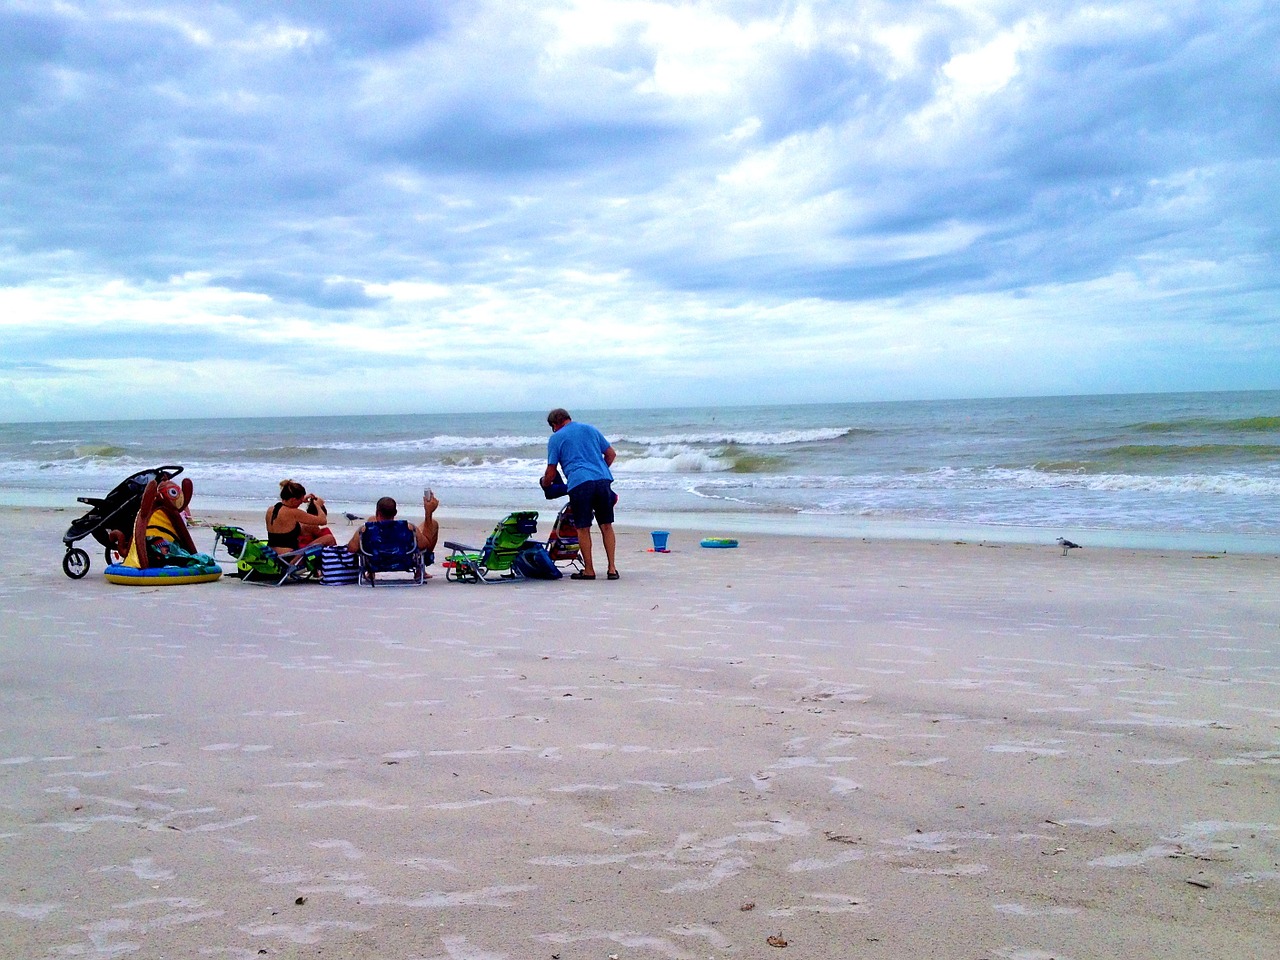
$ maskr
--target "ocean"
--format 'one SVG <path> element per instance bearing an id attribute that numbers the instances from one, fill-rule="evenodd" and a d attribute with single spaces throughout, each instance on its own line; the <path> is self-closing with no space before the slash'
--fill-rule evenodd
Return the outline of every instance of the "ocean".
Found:
<path id="1" fill-rule="evenodd" d="M 597 425 L 618 449 L 615 471 L 620 521 L 705 535 L 752 531 L 872 538 L 883 536 L 968 539 L 1051 544 L 1059 535 L 1084 544 L 1280 553 L 1280 391 L 768 406 L 573 411 L 575 418 Z M 447 537 L 450 517 L 494 519 L 512 509 L 540 509 L 549 520 L 562 502 L 547 503 L 538 487 L 548 433 L 544 410 L 536 412 L 285 418 L 221 418 L 0 424 L 0 504 L 82 508 L 75 497 L 102 495 L 132 471 L 163 464 L 182 464 L 195 486 L 194 507 L 259 511 L 275 500 L 279 479 L 292 478 L 328 499 L 330 510 L 368 513 L 375 498 L 388 494 L 415 508 L 424 486 L 436 490 Z"/>

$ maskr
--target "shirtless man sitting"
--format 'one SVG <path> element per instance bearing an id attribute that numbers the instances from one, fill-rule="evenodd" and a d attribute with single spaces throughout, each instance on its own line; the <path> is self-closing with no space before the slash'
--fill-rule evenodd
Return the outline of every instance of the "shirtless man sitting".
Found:
<path id="1" fill-rule="evenodd" d="M 433 495 L 423 499 L 424 519 L 421 525 L 408 522 L 408 528 L 414 532 L 417 546 L 425 553 L 432 553 L 438 541 L 439 535 L 439 525 L 433 516 L 440 503 Z M 366 522 L 392 520 L 396 519 L 398 509 L 396 501 L 390 497 L 382 497 L 377 502 L 375 515 Z M 351 553 L 358 553 L 360 548 L 360 538 L 365 528 L 363 523 L 346 546 Z"/>

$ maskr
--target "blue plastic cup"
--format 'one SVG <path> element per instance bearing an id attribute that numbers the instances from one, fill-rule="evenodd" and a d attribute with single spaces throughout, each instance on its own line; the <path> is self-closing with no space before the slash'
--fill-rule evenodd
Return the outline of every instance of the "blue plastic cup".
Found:
<path id="1" fill-rule="evenodd" d="M 669 531 L 652 531 L 651 535 L 652 537 L 655 551 L 665 551 L 667 548 L 667 542 L 669 535 Z"/>

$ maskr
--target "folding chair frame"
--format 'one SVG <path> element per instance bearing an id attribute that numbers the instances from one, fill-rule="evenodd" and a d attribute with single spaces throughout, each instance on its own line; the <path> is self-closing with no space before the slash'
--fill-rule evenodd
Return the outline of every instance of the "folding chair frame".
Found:
<path id="1" fill-rule="evenodd" d="M 514 567 L 514 559 L 536 530 L 537 511 L 519 511 L 510 514 L 497 524 L 481 548 L 454 542 L 445 542 L 444 546 L 451 551 L 446 560 L 446 579 L 461 582 L 498 584 L 516 582 L 526 578 Z M 495 572 L 499 573 L 497 577 L 489 576 Z"/>
<path id="2" fill-rule="evenodd" d="M 402 520 L 383 520 L 368 522 L 361 531 L 359 543 L 357 584 L 372 587 L 378 586 L 377 575 L 381 573 L 407 572 L 412 574 L 412 579 L 398 578 L 381 580 L 381 586 L 421 586 L 427 582 L 426 568 L 435 558 L 417 546 L 416 538 L 408 528 L 407 522 Z M 391 566 L 384 566 L 389 557 L 382 553 L 375 554 L 366 549 L 364 539 L 369 527 L 374 524 L 402 524 L 413 543 L 413 548 L 398 555 L 391 554 Z"/>
<path id="3" fill-rule="evenodd" d="M 238 578 L 246 582 L 260 585 L 279 586 L 292 582 L 303 582 L 318 578 L 318 569 L 309 561 L 319 556 L 324 546 L 315 545 L 281 553 L 239 527 L 227 525 L 214 525 L 215 539 L 213 554 L 216 560 L 217 549 L 222 546 L 244 575 Z M 260 549 L 263 560 L 275 563 L 279 569 L 278 579 L 275 571 L 268 573 L 259 569 L 245 569 L 252 561 L 244 559 L 247 552 L 254 546 Z"/>

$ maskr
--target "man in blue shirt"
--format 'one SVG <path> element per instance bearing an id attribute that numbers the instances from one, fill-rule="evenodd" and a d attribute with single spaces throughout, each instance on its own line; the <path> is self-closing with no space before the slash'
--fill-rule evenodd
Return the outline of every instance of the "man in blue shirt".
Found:
<path id="1" fill-rule="evenodd" d="M 583 570 L 571 575 L 571 579 L 595 580 L 590 529 L 593 517 L 599 526 L 601 538 L 607 557 L 607 580 L 620 579 L 615 562 L 616 537 L 613 530 L 615 497 L 611 487 L 613 478 L 609 468 L 616 458 L 616 452 L 599 430 L 587 424 L 574 422 L 568 412 L 562 408 L 556 408 L 548 414 L 547 421 L 553 432 L 548 442 L 547 467 L 542 481 L 544 486 L 556 480 L 558 466 L 564 469 L 574 524 L 577 531 Z"/>

